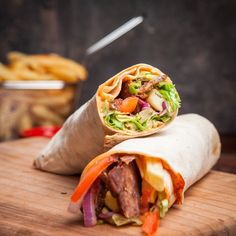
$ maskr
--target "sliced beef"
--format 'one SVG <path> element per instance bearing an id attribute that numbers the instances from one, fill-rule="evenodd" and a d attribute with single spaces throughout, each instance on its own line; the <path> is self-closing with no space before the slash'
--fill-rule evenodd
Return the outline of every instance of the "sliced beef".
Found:
<path id="1" fill-rule="evenodd" d="M 120 107 L 122 103 L 123 99 L 119 98 L 115 99 L 114 100 L 114 101 L 110 103 L 110 108 L 114 110 L 119 110 Z"/>
<path id="2" fill-rule="evenodd" d="M 100 179 L 106 184 L 107 184 L 108 178 L 107 172 L 105 171 L 103 171 L 100 176 Z"/>
<path id="3" fill-rule="evenodd" d="M 93 190 L 96 196 L 95 203 L 95 207 L 96 205 L 95 209 L 97 217 L 100 213 L 101 213 L 102 209 L 104 206 L 105 201 L 105 197 L 107 189 L 105 182 L 101 179 L 103 178 L 98 178 L 94 183 L 94 188 Z"/>
<path id="4" fill-rule="evenodd" d="M 167 76 L 165 75 L 161 75 L 163 76 L 159 76 L 154 79 L 149 81 L 145 83 L 139 88 L 138 95 L 140 97 L 143 99 L 147 98 L 148 94 L 153 88 L 155 85 L 161 82 L 166 79 Z"/>
<path id="5" fill-rule="evenodd" d="M 130 81 L 127 81 L 122 84 L 122 88 L 119 96 L 123 99 L 124 99 L 131 96 L 130 92 L 129 91 L 129 87 Z"/>
<path id="6" fill-rule="evenodd" d="M 108 182 L 107 182 L 109 190 L 110 190 L 113 196 L 117 198 L 120 205 L 121 210 L 124 216 L 128 218 L 139 216 L 140 212 L 140 196 L 139 179 L 140 177 L 135 162 L 133 161 L 128 164 L 124 163 L 120 164 L 109 171 L 108 176 Z"/>

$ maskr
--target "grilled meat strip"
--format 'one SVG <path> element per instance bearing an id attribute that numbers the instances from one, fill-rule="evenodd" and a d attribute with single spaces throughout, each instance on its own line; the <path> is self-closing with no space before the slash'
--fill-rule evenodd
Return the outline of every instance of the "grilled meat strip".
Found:
<path id="1" fill-rule="evenodd" d="M 108 182 L 107 182 L 109 190 L 110 190 L 113 196 L 117 198 L 120 205 L 121 210 L 124 216 L 128 218 L 140 216 L 140 191 L 138 183 L 139 178 L 140 178 L 136 165 L 134 161 L 133 161 L 127 165 L 126 163 L 122 163 L 110 170 L 108 174 Z"/>
<path id="2" fill-rule="evenodd" d="M 155 85 L 165 80 L 167 76 L 165 75 L 161 75 L 163 76 L 158 76 L 154 79 L 144 83 L 144 85 L 143 85 L 139 88 L 138 95 L 139 97 L 143 99 L 147 98 L 149 92 L 153 89 Z"/>

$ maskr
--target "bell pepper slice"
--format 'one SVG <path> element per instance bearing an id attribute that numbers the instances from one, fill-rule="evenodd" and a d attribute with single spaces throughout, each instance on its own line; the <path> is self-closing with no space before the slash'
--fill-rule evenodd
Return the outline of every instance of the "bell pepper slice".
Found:
<path id="1" fill-rule="evenodd" d="M 71 197 L 71 201 L 75 203 L 76 202 L 88 191 L 90 187 L 97 178 L 106 168 L 117 160 L 118 159 L 114 156 L 108 156 L 107 158 L 101 159 L 99 160 L 90 167 L 87 172 L 83 177 L 79 183 Z"/>
<path id="2" fill-rule="evenodd" d="M 150 211 L 145 214 L 144 217 L 144 221 L 142 227 L 142 231 L 149 236 L 153 236 L 155 232 L 156 233 L 157 232 L 159 225 L 160 220 L 159 215 L 159 211 L 157 210 L 153 210 L 155 211 Z"/>

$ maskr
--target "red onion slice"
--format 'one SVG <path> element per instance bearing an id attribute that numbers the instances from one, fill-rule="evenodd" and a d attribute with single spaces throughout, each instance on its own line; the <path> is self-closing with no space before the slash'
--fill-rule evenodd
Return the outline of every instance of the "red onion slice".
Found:
<path id="1" fill-rule="evenodd" d="M 68 211 L 74 214 L 75 214 L 79 212 L 81 207 L 81 202 L 70 202 L 69 206 L 68 207 Z"/>
<path id="2" fill-rule="evenodd" d="M 167 105 L 165 101 L 162 102 L 162 107 L 163 109 L 160 113 L 159 115 L 161 116 L 167 113 Z"/>
<path id="3" fill-rule="evenodd" d="M 85 227 L 90 227 L 96 225 L 97 222 L 96 211 L 95 207 L 96 209 L 95 203 L 98 192 L 100 181 L 95 181 L 84 197 L 82 207 L 83 207 L 84 223 Z"/>
<path id="4" fill-rule="evenodd" d="M 107 212 L 105 213 L 101 213 L 99 214 L 99 218 L 105 220 L 110 219 L 113 215 L 115 213 L 111 212 Z"/>
<path id="5" fill-rule="evenodd" d="M 139 98 L 138 102 L 139 106 L 140 104 L 141 110 L 143 110 L 150 107 L 150 104 L 147 102 Z"/>
<path id="6" fill-rule="evenodd" d="M 164 102 L 163 100 L 162 105 L 163 110 L 166 110 L 167 109 L 167 105 L 165 101 Z"/>

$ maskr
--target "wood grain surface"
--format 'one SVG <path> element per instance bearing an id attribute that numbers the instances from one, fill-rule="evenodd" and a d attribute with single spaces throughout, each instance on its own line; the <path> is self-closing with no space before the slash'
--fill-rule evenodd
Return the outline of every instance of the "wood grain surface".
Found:
<path id="1" fill-rule="evenodd" d="M 62 176 L 51 174 L 34 169 L 32 165 L 33 158 L 47 142 L 48 140 L 40 138 L 34 138 L 10 142 L 0 144 L 0 236 L 18 235 L 74 235 L 78 236 L 83 235 L 109 235 L 115 236 L 122 235 L 141 235 L 140 227 L 130 226 L 117 228 L 107 225 L 101 225 L 90 228 L 86 228 L 82 226 L 82 216 L 72 215 L 66 211 L 70 196 L 79 180 L 79 176 Z M 204 178 L 197 183 L 190 189 L 186 192 L 184 205 L 180 206 L 174 206 L 168 213 L 165 219 L 161 220 L 158 236 L 169 235 L 236 235 L 236 175 L 216 171 L 212 171 Z"/>

